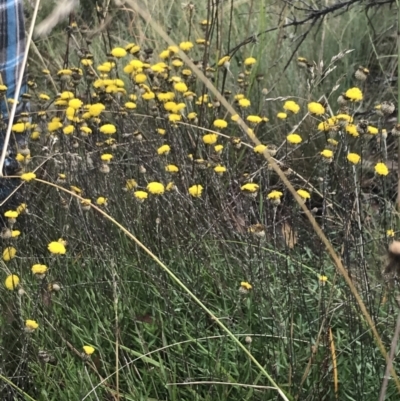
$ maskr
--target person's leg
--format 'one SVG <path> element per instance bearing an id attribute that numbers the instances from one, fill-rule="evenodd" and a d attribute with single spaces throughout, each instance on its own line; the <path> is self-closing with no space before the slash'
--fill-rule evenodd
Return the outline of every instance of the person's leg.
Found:
<path id="1" fill-rule="evenodd" d="M 0 151 L 3 149 L 4 137 L 8 121 L 8 112 L 11 105 L 7 100 L 14 97 L 18 80 L 22 71 L 22 65 L 26 44 L 26 40 L 23 7 L 23 0 L 0 0 L 0 68 L 1 84 L 6 87 L 5 91 L 0 91 L 0 111 L 2 115 L 0 123 Z M 0 180 L 0 204 L 6 199 L 16 186 L 17 180 Z M 14 175 L 18 168 L 18 162 L 11 156 L 6 159 L 4 171 L 5 175 Z M 19 104 L 17 110 L 17 116 L 24 106 L 21 100 L 21 95 L 26 92 L 26 83 L 24 79 L 19 98 Z M 10 146 L 10 155 L 15 154 L 14 146 Z M 11 207 L 8 201 L 6 206 Z"/>

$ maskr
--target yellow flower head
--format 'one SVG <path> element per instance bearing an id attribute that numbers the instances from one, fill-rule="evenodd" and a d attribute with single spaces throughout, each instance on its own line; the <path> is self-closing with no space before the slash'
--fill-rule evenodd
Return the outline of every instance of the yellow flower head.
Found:
<path id="1" fill-rule="evenodd" d="M 323 275 L 318 275 L 319 282 L 322 284 L 325 284 L 328 280 L 327 276 Z"/>
<path id="2" fill-rule="evenodd" d="M 93 117 L 98 117 L 101 113 L 104 109 L 105 111 L 105 107 L 104 105 L 100 103 L 95 103 L 97 104 L 90 105 L 88 109 L 89 114 Z"/>
<path id="3" fill-rule="evenodd" d="M 175 173 L 179 172 L 179 168 L 175 165 L 170 164 L 165 167 L 165 171 L 171 173 Z"/>
<path id="4" fill-rule="evenodd" d="M 310 198 L 310 193 L 307 191 L 302 189 L 298 189 L 300 190 L 297 190 L 298 195 L 303 199 L 305 200 Z"/>
<path id="5" fill-rule="evenodd" d="M 283 193 L 279 191 L 275 190 L 271 191 L 267 196 L 267 199 L 272 200 L 280 199 L 283 195 Z"/>
<path id="6" fill-rule="evenodd" d="M 165 155 L 169 154 L 169 153 L 171 149 L 169 145 L 165 144 L 166 145 L 163 145 L 157 149 L 157 153 L 160 155 Z"/>
<path id="7" fill-rule="evenodd" d="M 254 152 L 259 154 L 263 154 L 264 152 L 267 148 L 267 146 L 262 144 L 258 145 L 253 148 Z"/>
<path id="8" fill-rule="evenodd" d="M 103 197 L 98 197 L 96 201 L 96 204 L 100 206 L 106 206 L 107 204 L 107 198 Z"/>
<path id="9" fill-rule="evenodd" d="M 294 133 L 287 135 L 287 141 L 291 144 L 300 144 L 302 141 L 302 139 L 300 135 Z"/>
<path id="10" fill-rule="evenodd" d="M 40 275 L 45 274 L 48 269 L 46 265 L 38 264 L 36 264 L 32 266 L 31 270 L 33 274 L 37 274 Z"/>
<path id="11" fill-rule="evenodd" d="M 7 262 L 13 259 L 15 256 L 17 252 L 17 250 L 13 247 L 8 247 L 4 249 L 2 256 L 4 261 Z"/>
<path id="12" fill-rule="evenodd" d="M 101 160 L 107 162 L 109 162 L 113 157 L 113 155 L 111 154 L 102 154 L 101 156 Z"/>
<path id="13" fill-rule="evenodd" d="M 188 51 L 194 47 L 192 46 L 194 46 L 192 42 L 188 41 L 184 42 L 181 42 L 179 45 L 180 49 L 184 51 Z"/>
<path id="14" fill-rule="evenodd" d="M 292 101 L 288 100 L 290 101 L 286 101 L 283 106 L 283 109 L 291 112 L 295 114 L 299 113 L 300 107 L 296 102 Z"/>
<path id="15" fill-rule="evenodd" d="M 14 274 L 12 274 L 7 276 L 5 281 L 4 284 L 6 288 L 7 289 L 11 291 L 16 289 L 18 287 L 20 280 L 18 276 Z"/>
<path id="16" fill-rule="evenodd" d="M 77 109 L 78 109 L 82 106 L 83 102 L 80 100 L 76 98 L 73 98 L 75 99 L 71 99 L 68 103 L 68 106 L 76 110 Z"/>
<path id="17" fill-rule="evenodd" d="M 193 197 L 200 197 L 204 188 L 203 187 L 203 186 L 199 184 L 191 186 L 188 190 L 189 194 Z"/>
<path id="18" fill-rule="evenodd" d="M 355 153 L 349 153 L 347 156 L 347 160 L 354 165 L 359 163 L 361 159 L 361 156 Z"/>
<path id="19" fill-rule="evenodd" d="M 182 93 L 187 92 L 188 89 L 185 83 L 183 82 L 178 82 L 174 84 L 174 88 L 177 92 L 181 92 Z"/>
<path id="20" fill-rule="evenodd" d="M 287 113 L 282 112 L 278 112 L 277 114 L 277 118 L 280 119 L 286 119 L 287 117 Z"/>
<path id="21" fill-rule="evenodd" d="M 224 147 L 222 146 L 224 145 L 218 144 L 220 145 L 215 145 L 214 149 L 216 153 L 221 153 Z"/>
<path id="22" fill-rule="evenodd" d="M 148 198 L 148 193 L 144 191 L 135 191 L 133 194 L 136 199 L 142 202 L 146 199 Z"/>
<path id="23" fill-rule="evenodd" d="M 225 120 L 221 119 L 217 119 L 213 122 L 213 126 L 220 129 L 226 128 L 228 124 Z"/>
<path id="24" fill-rule="evenodd" d="M 386 235 L 389 237 L 394 237 L 395 235 L 395 233 L 393 229 L 389 229 L 386 231 Z"/>
<path id="25" fill-rule="evenodd" d="M 106 125 L 102 125 L 99 130 L 104 134 L 112 134 L 116 133 L 116 127 L 112 124 L 104 124 Z"/>
<path id="26" fill-rule="evenodd" d="M 48 246 L 48 250 L 53 254 L 64 254 L 66 253 L 66 249 L 64 245 L 64 244 L 61 243 L 57 241 L 52 241 Z"/>
<path id="27" fill-rule="evenodd" d="M 332 159 L 333 157 L 333 151 L 329 149 L 325 149 L 320 153 L 322 157 L 328 159 Z"/>
<path id="28" fill-rule="evenodd" d="M 312 114 L 318 115 L 322 115 L 325 113 L 325 109 L 320 103 L 316 102 L 312 102 L 308 104 L 308 111 Z"/>
<path id="29" fill-rule="evenodd" d="M 247 183 L 242 186 L 241 185 L 241 190 L 245 192 L 252 193 L 256 193 L 258 191 L 259 187 L 259 185 L 255 183 Z"/>
<path id="30" fill-rule="evenodd" d="M 255 124 L 259 124 L 263 119 L 260 117 L 256 115 L 250 115 L 246 117 L 246 120 L 251 123 Z"/>
<path id="31" fill-rule="evenodd" d="M 158 182 L 150 182 L 147 186 L 147 190 L 152 194 L 156 195 L 160 195 L 164 193 L 165 190 L 164 185 Z"/>
<path id="32" fill-rule="evenodd" d="M 218 135 L 216 134 L 207 134 L 203 136 L 203 142 L 207 145 L 212 145 L 216 143 L 218 138 Z"/>
<path id="33" fill-rule="evenodd" d="M 112 56 L 117 58 L 121 58 L 126 56 L 127 55 L 127 51 L 123 48 L 117 47 L 111 50 L 111 52 Z"/>
<path id="34" fill-rule="evenodd" d="M 349 100 L 354 102 L 358 102 L 363 100 L 363 95 L 360 89 L 356 87 L 352 87 L 354 88 L 348 89 L 345 93 L 345 97 Z"/>
<path id="35" fill-rule="evenodd" d="M 217 165 L 214 169 L 214 171 L 218 174 L 224 174 L 222 173 L 226 172 L 226 168 L 225 166 Z"/>
<path id="36" fill-rule="evenodd" d="M 133 179 L 127 179 L 125 187 L 127 190 L 131 190 L 137 187 L 138 186 L 137 182 Z"/>
<path id="37" fill-rule="evenodd" d="M 239 106 L 243 108 L 248 108 L 251 104 L 250 100 L 246 99 L 247 98 L 243 98 L 238 101 Z"/>
<path id="38" fill-rule="evenodd" d="M 246 282 L 241 282 L 240 284 L 241 288 L 246 289 L 244 290 L 248 290 L 247 291 L 252 289 L 252 285 L 250 283 Z"/>
<path id="39" fill-rule="evenodd" d="M 256 63 L 256 59 L 253 57 L 249 57 L 244 60 L 244 65 L 246 66 L 250 66 L 255 64 Z"/>
<path id="40" fill-rule="evenodd" d="M 83 347 L 84 353 L 87 355 L 92 355 L 94 353 L 95 349 L 96 348 L 86 345 L 84 346 Z"/>
<path id="41" fill-rule="evenodd" d="M 23 180 L 28 182 L 35 179 L 36 178 L 36 174 L 32 172 L 28 172 L 23 174 L 19 177 Z"/>
<path id="42" fill-rule="evenodd" d="M 26 330 L 31 332 L 35 330 L 39 327 L 39 324 L 34 320 L 29 320 L 29 319 L 25 321 L 25 326 Z"/>
<path id="43" fill-rule="evenodd" d="M 9 210 L 4 213 L 4 216 L 10 219 L 14 219 L 18 217 L 19 213 L 16 211 Z"/>
<path id="44" fill-rule="evenodd" d="M 382 175 L 385 176 L 389 174 L 389 171 L 385 163 L 380 162 L 375 165 L 375 171 L 378 175 Z"/>

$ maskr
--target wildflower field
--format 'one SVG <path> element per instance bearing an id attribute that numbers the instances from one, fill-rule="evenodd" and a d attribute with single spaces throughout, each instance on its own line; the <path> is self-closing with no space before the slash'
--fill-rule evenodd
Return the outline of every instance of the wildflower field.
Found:
<path id="1" fill-rule="evenodd" d="M 400 328 L 397 278 L 400 271 L 398 176 L 400 125 L 397 118 L 398 93 L 397 4 L 389 1 L 275 1 L 209 0 L 190 2 L 156 0 L 116 2 L 87 0 L 44 35 L 34 37 L 29 52 L 27 90 L 19 103 L 23 110 L 12 124 L 10 142 L 18 164 L 11 178 L 2 178 L 2 183 L 13 183 L 14 193 L 1 204 L 0 373 L 0 399 L 37 401 L 104 400 L 213 400 L 399 400 L 400 388 L 397 336 Z M 6 87 L 0 84 L 1 101 L 11 110 L 13 106 Z M 26 4 L 27 30 L 34 16 L 33 5 Z M 37 23 L 52 11 L 48 4 L 42 5 Z"/>

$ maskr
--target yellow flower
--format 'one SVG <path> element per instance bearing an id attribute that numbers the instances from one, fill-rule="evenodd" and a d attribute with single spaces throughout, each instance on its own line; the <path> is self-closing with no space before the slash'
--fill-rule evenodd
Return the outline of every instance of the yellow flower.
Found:
<path id="1" fill-rule="evenodd" d="M 71 99 L 68 103 L 68 106 L 76 110 L 77 109 L 78 109 L 82 106 L 83 102 L 80 100 L 76 98 L 73 98 L 75 99 Z"/>
<path id="2" fill-rule="evenodd" d="M 39 326 L 39 324 L 34 320 L 29 320 L 29 319 L 25 321 L 25 327 L 26 331 L 32 332 L 38 328 Z"/>
<path id="3" fill-rule="evenodd" d="M 201 197 L 202 192 L 204 188 L 203 187 L 203 186 L 199 184 L 191 186 L 188 190 L 189 194 L 193 197 Z"/>
<path id="4" fill-rule="evenodd" d="M 137 105 L 133 102 L 127 102 L 124 104 L 125 108 L 132 110 L 132 109 L 136 109 Z"/>
<path id="5" fill-rule="evenodd" d="M 19 230 L 12 230 L 11 233 L 12 238 L 14 238 L 18 237 L 21 233 Z"/>
<path id="6" fill-rule="evenodd" d="M 104 124 L 106 125 L 102 125 L 99 130 L 103 133 L 106 134 L 114 134 L 116 131 L 116 127 L 112 124 Z"/>
<path id="7" fill-rule="evenodd" d="M 292 101 L 286 101 L 283 106 L 284 110 L 290 111 L 295 114 L 299 113 L 300 107 L 296 102 Z"/>
<path id="8" fill-rule="evenodd" d="M 327 276 L 323 275 L 318 275 L 319 282 L 322 284 L 325 284 L 328 280 Z"/>
<path id="9" fill-rule="evenodd" d="M 156 132 L 161 135 L 165 135 L 166 131 L 165 129 L 159 128 L 155 130 L 157 131 Z"/>
<path id="10" fill-rule="evenodd" d="M 321 153 L 320 152 L 321 156 L 327 159 L 332 159 L 333 157 L 333 151 L 329 149 L 324 149 Z"/>
<path id="11" fill-rule="evenodd" d="M 262 154 L 264 153 L 265 149 L 267 149 L 267 146 L 262 144 L 255 146 L 253 149 L 255 153 Z"/>
<path id="12" fill-rule="evenodd" d="M 237 114 L 233 115 L 232 114 L 231 119 L 232 121 L 237 122 L 239 120 L 240 116 Z"/>
<path id="13" fill-rule="evenodd" d="M 163 145 L 157 149 L 157 153 L 160 155 L 165 155 L 169 154 L 169 153 L 171 149 L 169 145 L 165 144 L 166 145 Z"/>
<path id="14" fill-rule="evenodd" d="M 13 247 L 8 247 L 4 249 L 3 254 L 3 259 L 6 263 L 7 262 L 13 259 L 15 256 L 17 252 L 17 250 Z"/>
<path id="15" fill-rule="evenodd" d="M 101 156 L 101 160 L 107 162 L 109 162 L 113 157 L 113 155 L 111 154 L 102 154 Z"/>
<path id="16" fill-rule="evenodd" d="M 168 116 L 170 122 L 175 123 L 178 121 L 180 121 L 182 118 L 183 117 L 179 114 L 177 114 L 173 113 Z"/>
<path id="17" fill-rule="evenodd" d="M 90 105 L 88 109 L 89 114 L 93 117 L 98 117 L 101 113 L 104 109 L 105 111 L 105 107 L 104 105 L 100 103 L 95 103 L 97 104 Z"/>
<path id="18" fill-rule="evenodd" d="M 71 189 L 74 193 L 78 194 L 82 193 L 82 190 L 79 188 L 75 186 L 72 186 L 70 187 Z"/>
<path id="19" fill-rule="evenodd" d="M 250 66 L 256 63 L 256 59 L 252 57 L 249 57 L 244 60 L 244 65 L 246 66 Z"/>
<path id="20" fill-rule="evenodd" d="M 27 207 L 26 203 L 23 203 L 19 205 L 16 210 L 18 214 L 22 214 L 22 213 L 26 212 L 27 208 Z"/>
<path id="21" fill-rule="evenodd" d="M 248 116 L 247 116 L 246 120 L 250 122 L 250 123 L 259 124 L 263 119 L 261 117 L 254 115 L 250 115 Z"/>
<path id="22" fill-rule="evenodd" d="M 357 126 L 353 124 L 347 124 L 345 128 L 346 132 L 351 135 L 358 138 L 359 134 L 357 130 Z"/>
<path id="23" fill-rule="evenodd" d="M 243 98 L 238 101 L 239 106 L 243 108 L 246 108 L 250 106 L 251 104 L 250 100 L 249 100 L 245 98 Z"/>
<path id="24" fill-rule="evenodd" d="M 4 284 L 6 288 L 7 289 L 11 291 L 16 289 L 19 284 L 20 280 L 18 276 L 13 274 L 7 276 L 5 281 Z"/>
<path id="25" fill-rule="evenodd" d="M 287 141 L 291 144 L 298 144 L 302 142 L 302 138 L 298 134 L 292 133 L 287 136 Z"/>
<path id="26" fill-rule="evenodd" d="M 152 194 L 159 195 L 163 194 L 165 190 L 164 185 L 158 182 L 150 182 L 147 186 L 147 190 Z"/>
<path id="27" fill-rule="evenodd" d="M 241 185 L 241 190 L 245 192 L 252 193 L 256 193 L 258 191 L 259 187 L 259 185 L 254 183 L 247 183 L 242 186 Z"/>
<path id="28" fill-rule="evenodd" d="M 287 113 L 282 112 L 278 112 L 280 113 L 277 113 L 277 118 L 282 119 L 286 119 L 287 117 Z"/>
<path id="29" fill-rule="evenodd" d="M 217 145 L 216 146 L 215 144 L 214 149 L 216 153 L 221 153 L 224 147 L 222 146 L 224 145 L 219 144 Z"/>
<path id="30" fill-rule="evenodd" d="M 133 179 L 127 179 L 125 187 L 127 190 L 131 190 L 137 187 L 138 186 L 137 182 Z"/>
<path id="31" fill-rule="evenodd" d="M 84 353 L 87 355 L 92 355 L 94 353 L 95 349 L 96 348 L 86 345 L 84 346 L 83 347 Z"/>
<path id="32" fill-rule="evenodd" d="M 58 242 L 56 241 L 52 241 L 48 246 L 48 250 L 53 254 L 64 254 L 66 253 L 66 249 L 63 243 Z"/>
<path id="33" fill-rule="evenodd" d="M 16 211 L 9 210 L 4 213 L 4 216 L 10 219 L 16 219 L 18 217 L 19 213 Z"/>
<path id="34" fill-rule="evenodd" d="M 207 134 L 203 136 L 203 142 L 207 145 L 212 145 L 216 143 L 218 138 L 218 135 L 216 134 Z"/>
<path id="35" fill-rule="evenodd" d="M 197 117 L 197 113 L 195 112 L 190 112 L 187 116 L 188 120 L 195 120 Z"/>
<path id="36" fill-rule="evenodd" d="M 310 193 L 307 191 L 302 189 L 298 189 L 300 190 L 297 190 L 298 195 L 303 199 L 305 200 L 310 198 Z"/>
<path id="37" fill-rule="evenodd" d="M 310 102 L 308 105 L 308 111 L 312 114 L 318 115 L 322 115 L 325 113 L 325 109 L 320 103 L 316 102 Z"/>
<path id="38" fill-rule="evenodd" d="M 272 200 L 280 199 L 283 195 L 283 193 L 279 191 L 275 190 L 271 191 L 267 196 L 267 199 Z"/>
<path id="39" fill-rule="evenodd" d="M 338 141 L 332 138 L 328 138 L 327 142 L 333 146 L 337 146 L 338 145 Z"/>
<path id="40" fill-rule="evenodd" d="M 393 229 L 389 229 L 386 231 L 386 235 L 389 237 L 394 237 L 395 235 L 395 233 Z"/>
<path id="41" fill-rule="evenodd" d="M 354 87 L 352 88 L 347 90 L 345 93 L 346 98 L 351 101 L 356 102 L 363 100 L 363 95 L 360 89 L 356 87 Z"/>
<path id="42" fill-rule="evenodd" d="M 36 264 L 32 266 L 31 270 L 33 274 L 36 274 L 41 275 L 45 274 L 48 269 L 46 265 L 38 264 Z"/>
<path id="43" fill-rule="evenodd" d="M 225 56 L 223 57 L 219 60 L 217 64 L 219 68 L 220 67 L 226 65 L 227 62 L 228 64 L 230 60 L 230 56 Z"/>
<path id="44" fill-rule="evenodd" d="M 221 119 L 217 119 L 213 122 L 213 126 L 220 129 L 226 128 L 228 124 L 225 120 Z"/>
<path id="45" fill-rule="evenodd" d="M 178 82 L 174 84 L 174 89 L 178 92 L 179 92 L 183 93 L 187 91 L 188 89 L 185 83 L 183 82 Z"/>
<path id="46" fill-rule="evenodd" d="M 354 165 L 359 163 L 361 159 L 360 155 L 359 155 L 355 153 L 349 153 L 347 156 L 347 160 Z"/>
<path id="47" fill-rule="evenodd" d="M 135 191 L 133 194 L 136 199 L 141 202 L 142 202 L 146 199 L 148 198 L 148 193 L 144 191 L 142 191 L 138 190 L 140 191 Z"/>
<path id="48" fill-rule="evenodd" d="M 179 45 L 180 49 L 184 51 L 188 51 L 194 47 L 192 46 L 194 46 L 192 42 L 188 41 L 184 42 L 181 42 Z"/>
<path id="49" fill-rule="evenodd" d="M 73 133 L 75 129 L 76 128 L 72 125 L 70 125 L 66 126 L 63 130 L 63 132 L 65 135 L 69 135 Z"/>
<path id="50" fill-rule="evenodd" d="M 125 49 L 118 47 L 117 47 L 111 50 L 111 52 L 112 56 L 117 58 L 121 58 L 126 56 L 127 52 Z"/>
<path id="51" fill-rule="evenodd" d="M 251 290 L 252 289 L 252 285 L 250 283 L 246 282 L 241 282 L 240 285 L 243 289 L 247 290 Z"/>
<path id="52" fill-rule="evenodd" d="M 107 198 L 103 197 L 98 197 L 96 201 L 96 204 L 100 206 L 107 206 Z"/>
<path id="53" fill-rule="evenodd" d="M 28 172 L 23 174 L 19 177 L 23 180 L 28 182 L 36 178 L 36 174 L 32 172 Z"/>
<path id="54" fill-rule="evenodd" d="M 17 123 L 12 126 L 12 131 L 15 132 L 20 133 L 24 132 L 26 128 L 26 124 L 24 123 Z"/>
<path id="55" fill-rule="evenodd" d="M 384 163 L 380 162 L 375 165 L 375 171 L 378 175 L 382 175 L 385 176 L 389 174 L 389 171 L 387 167 Z"/>
<path id="56" fill-rule="evenodd" d="M 179 172 L 179 168 L 175 165 L 167 165 L 165 168 L 166 172 L 172 173 L 176 173 Z"/>
<path id="57" fill-rule="evenodd" d="M 367 126 L 367 133 L 371 135 L 375 135 L 378 134 L 379 131 L 378 128 L 371 126 Z"/>
<path id="58" fill-rule="evenodd" d="M 219 165 L 217 165 L 214 169 L 214 171 L 218 174 L 224 174 L 222 173 L 226 172 L 226 167 Z"/>
<path id="59" fill-rule="evenodd" d="M 136 82 L 138 84 L 144 83 L 147 79 L 147 76 L 145 74 L 141 73 L 140 73 L 134 76 L 135 83 Z"/>

